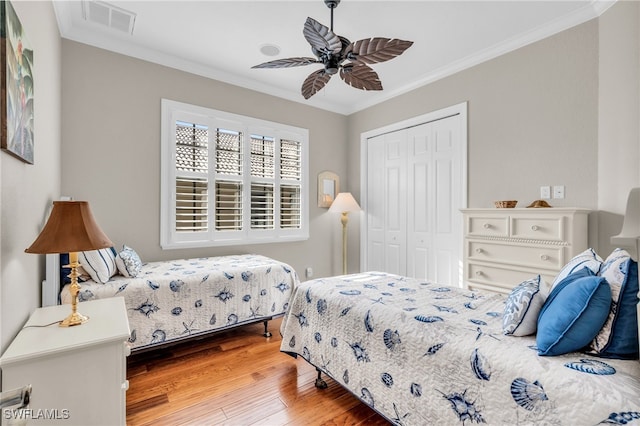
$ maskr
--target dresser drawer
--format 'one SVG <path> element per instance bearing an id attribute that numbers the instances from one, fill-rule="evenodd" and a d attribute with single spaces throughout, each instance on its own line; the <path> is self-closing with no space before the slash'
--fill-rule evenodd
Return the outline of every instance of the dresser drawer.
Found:
<path id="1" fill-rule="evenodd" d="M 475 284 L 480 284 L 479 287 L 496 291 L 508 293 L 516 286 L 522 282 L 533 278 L 540 274 L 542 278 L 546 283 L 552 283 L 555 278 L 555 273 L 545 274 L 541 274 L 539 271 L 523 269 L 512 269 L 489 265 L 469 262 L 467 270 L 467 277 L 468 285 L 473 288 Z"/>
<path id="2" fill-rule="evenodd" d="M 511 217 L 511 237 L 516 238 L 555 241 L 565 241 L 564 228 L 564 218 L 561 217 Z"/>
<path id="3" fill-rule="evenodd" d="M 527 267 L 559 270 L 566 263 L 564 257 L 564 251 L 562 247 L 549 247 L 525 246 L 479 241 L 469 241 L 467 247 L 467 255 L 469 259 L 487 262 L 495 262 L 504 263 Z"/>
<path id="4" fill-rule="evenodd" d="M 473 217 L 469 217 L 467 223 L 467 234 L 470 236 L 484 236 L 507 237 L 509 236 L 509 217 L 507 216 L 489 217 L 475 216 Z"/>

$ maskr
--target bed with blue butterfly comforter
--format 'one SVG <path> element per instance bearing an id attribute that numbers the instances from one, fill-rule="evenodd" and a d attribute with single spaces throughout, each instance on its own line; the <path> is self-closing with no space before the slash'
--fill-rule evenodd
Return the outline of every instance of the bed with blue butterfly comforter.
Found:
<path id="1" fill-rule="evenodd" d="M 299 281 L 295 270 L 287 264 L 260 255 L 227 256 L 154 262 L 145 263 L 136 278 L 128 278 L 117 274 L 104 284 L 91 281 L 81 283 L 79 301 L 122 296 L 125 300 L 131 332 L 129 342 L 132 349 L 139 350 L 248 323 L 267 320 L 285 313 L 290 295 Z M 61 293 L 62 303 L 70 303 L 69 293 L 66 286 Z M 78 310 L 83 311 L 80 303 Z"/>
<path id="2" fill-rule="evenodd" d="M 281 327 L 282 341 L 281 351 L 301 357 L 335 380 L 391 422 L 406 425 L 441 425 L 483 423 L 501 425 L 534 424 L 580 425 L 609 424 L 640 424 L 640 363 L 636 360 L 619 360 L 598 358 L 580 353 L 573 353 L 551 357 L 537 355 L 535 336 L 519 337 L 502 335 L 502 318 L 506 296 L 450 287 L 385 273 L 370 272 L 308 281 L 296 287 Z"/>

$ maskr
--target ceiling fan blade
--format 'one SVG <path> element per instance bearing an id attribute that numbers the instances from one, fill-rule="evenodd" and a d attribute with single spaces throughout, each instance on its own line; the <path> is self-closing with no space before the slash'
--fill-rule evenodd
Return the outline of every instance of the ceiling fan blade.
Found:
<path id="1" fill-rule="evenodd" d="M 292 58 L 280 59 L 271 61 L 256 65 L 250 68 L 287 68 L 291 67 L 302 66 L 311 64 L 318 63 L 318 59 L 307 57 L 296 57 Z"/>
<path id="2" fill-rule="evenodd" d="M 324 69 L 321 69 L 309 75 L 303 83 L 301 90 L 301 92 L 305 99 L 308 99 L 320 90 L 327 84 L 331 77 L 331 74 L 326 73 Z"/>
<path id="3" fill-rule="evenodd" d="M 342 43 L 339 37 L 327 27 L 310 17 L 308 17 L 304 25 L 303 34 L 305 38 L 310 44 L 315 53 L 316 50 L 324 53 L 329 52 L 333 54 L 339 53 L 342 49 Z"/>
<path id="4" fill-rule="evenodd" d="M 369 64 L 383 62 L 394 58 L 400 55 L 414 43 L 414 42 L 397 39 L 392 39 L 376 37 L 377 38 L 358 40 L 348 47 L 345 54 L 349 59 Z"/>
<path id="5" fill-rule="evenodd" d="M 381 82 L 376 72 L 370 67 L 362 63 L 356 63 L 354 64 L 350 64 L 343 66 L 340 70 L 340 76 L 346 83 L 355 88 L 363 90 L 383 90 Z"/>

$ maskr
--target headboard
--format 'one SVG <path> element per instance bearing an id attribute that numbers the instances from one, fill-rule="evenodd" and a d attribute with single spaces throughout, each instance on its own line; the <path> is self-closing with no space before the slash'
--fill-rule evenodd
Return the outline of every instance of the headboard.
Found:
<path id="1" fill-rule="evenodd" d="M 640 257 L 640 188 L 632 188 L 628 197 L 624 220 L 621 232 L 610 239 L 612 245 L 626 249 L 637 262 Z M 640 302 L 637 307 L 638 317 L 638 323 L 639 341 L 640 339 Z M 638 296 L 640 299 L 640 291 Z"/>
<path id="2" fill-rule="evenodd" d="M 61 288 L 60 277 L 60 254 L 46 254 L 46 262 L 45 279 L 42 283 L 42 306 L 50 306 L 59 304 L 59 296 Z"/>

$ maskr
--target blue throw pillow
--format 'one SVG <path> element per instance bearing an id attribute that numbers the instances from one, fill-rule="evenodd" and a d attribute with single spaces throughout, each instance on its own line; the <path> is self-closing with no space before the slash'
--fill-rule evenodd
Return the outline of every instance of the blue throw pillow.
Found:
<path id="1" fill-rule="evenodd" d="M 599 356 L 609 358 L 638 359 L 638 331 L 637 310 L 639 285 L 638 280 L 638 265 L 631 257 L 628 252 L 622 249 L 616 249 L 611 253 L 602 266 L 599 275 L 605 278 L 610 285 L 612 294 L 612 305 L 607 319 L 603 327 L 590 345 L 590 353 Z"/>
<path id="2" fill-rule="evenodd" d="M 611 291 L 609 285 L 604 277 L 595 276 L 589 268 L 584 268 L 570 275 L 564 279 L 553 289 L 541 311 L 538 320 L 537 342 L 538 354 L 545 356 L 559 355 L 584 349 L 599 332 L 607 318 L 611 304 Z"/>

